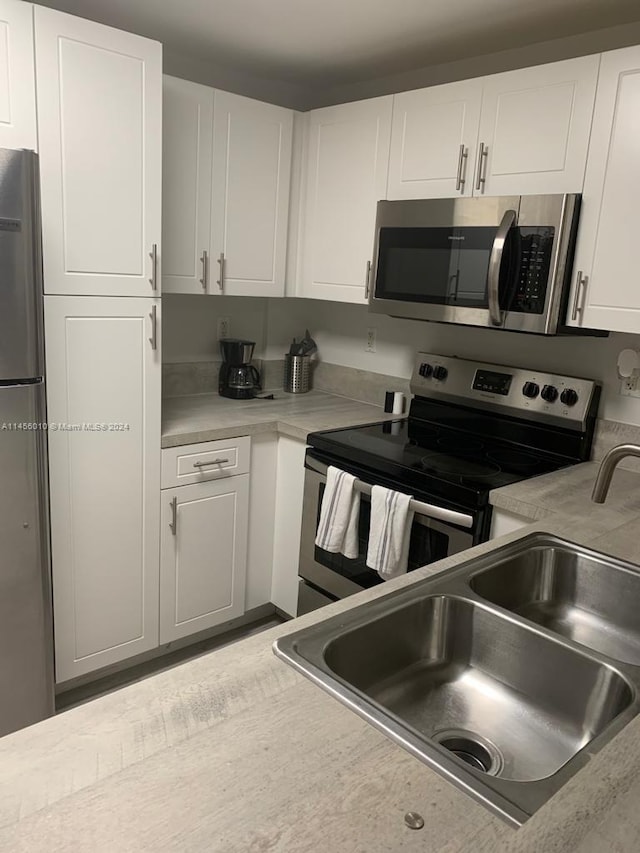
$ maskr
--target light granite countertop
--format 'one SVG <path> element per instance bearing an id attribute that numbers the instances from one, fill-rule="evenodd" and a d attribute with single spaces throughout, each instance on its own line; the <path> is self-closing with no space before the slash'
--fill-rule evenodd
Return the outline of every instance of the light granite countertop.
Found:
<path id="1" fill-rule="evenodd" d="M 513 510 L 529 506 L 549 513 L 523 530 L 395 580 L 112 693 L 0 740 L 0 851 L 15 853 L 133 853 L 139 851 L 187 853 L 252 851 L 393 853 L 400 851 L 458 853 L 598 853 L 640 850 L 640 717 L 635 719 L 518 831 L 511 828 L 274 656 L 270 648 L 275 638 L 370 600 L 535 530 L 550 531 L 640 564 L 640 473 L 616 472 L 607 505 L 597 506 L 588 500 L 595 466 L 588 464 L 507 489 L 493 496 Z M 409 809 L 424 815 L 425 828 L 417 832 L 404 827 L 403 816 Z"/>
<path id="2" fill-rule="evenodd" d="M 345 427 L 391 419 L 395 417 L 384 413 L 381 407 L 316 390 L 296 395 L 277 390 L 272 392 L 276 399 L 231 400 L 214 393 L 165 398 L 162 405 L 162 448 L 220 439 L 269 432 L 274 432 L 305 441 L 309 433 L 320 430 Z"/>

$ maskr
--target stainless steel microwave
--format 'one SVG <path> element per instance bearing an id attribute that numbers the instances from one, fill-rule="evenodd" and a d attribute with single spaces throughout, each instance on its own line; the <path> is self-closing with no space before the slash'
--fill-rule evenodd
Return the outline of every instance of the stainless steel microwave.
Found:
<path id="1" fill-rule="evenodd" d="M 370 311 L 399 317 L 553 335 L 564 325 L 581 197 L 577 194 L 549 195 L 391 201 L 379 201 L 377 208 L 372 287 L 369 302 Z"/>

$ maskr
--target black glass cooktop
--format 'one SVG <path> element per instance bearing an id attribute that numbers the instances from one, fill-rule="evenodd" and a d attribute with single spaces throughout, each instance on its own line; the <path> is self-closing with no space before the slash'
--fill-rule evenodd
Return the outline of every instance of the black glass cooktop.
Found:
<path id="1" fill-rule="evenodd" d="M 332 457 L 331 463 L 348 468 L 364 468 L 375 474 L 379 483 L 381 475 L 387 482 L 445 498 L 460 505 L 471 507 L 486 504 L 490 490 L 561 468 L 577 461 L 536 448 L 524 447 L 494 436 L 456 429 L 433 422 L 419 422 L 406 419 L 351 428 L 315 433 L 309 436 L 308 443 L 322 453 Z"/>

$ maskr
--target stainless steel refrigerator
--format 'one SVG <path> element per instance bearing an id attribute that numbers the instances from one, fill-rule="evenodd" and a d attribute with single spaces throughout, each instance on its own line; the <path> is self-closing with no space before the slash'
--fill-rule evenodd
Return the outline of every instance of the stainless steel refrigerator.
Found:
<path id="1" fill-rule="evenodd" d="M 42 309 L 42 275 L 37 158 L 34 152 L 0 149 L 0 736 L 52 715 L 54 711 L 53 651 L 48 509 L 47 450 Z"/>

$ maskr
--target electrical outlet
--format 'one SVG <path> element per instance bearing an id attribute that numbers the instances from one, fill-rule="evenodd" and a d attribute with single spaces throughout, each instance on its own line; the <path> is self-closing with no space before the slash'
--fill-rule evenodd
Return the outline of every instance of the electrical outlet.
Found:
<path id="1" fill-rule="evenodd" d="M 367 328 L 367 334 L 365 350 L 367 352 L 376 352 L 376 344 L 377 328 Z"/>
<path id="2" fill-rule="evenodd" d="M 634 370 L 631 376 L 621 380 L 620 389 L 620 394 L 623 396 L 640 397 L 640 374 L 638 371 Z"/>
<path id="3" fill-rule="evenodd" d="M 218 333 L 218 340 L 229 337 L 230 333 L 230 318 L 226 317 L 220 317 L 218 320 L 218 325 L 217 329 Z"/>

